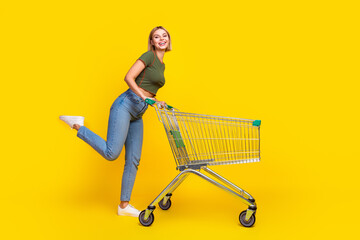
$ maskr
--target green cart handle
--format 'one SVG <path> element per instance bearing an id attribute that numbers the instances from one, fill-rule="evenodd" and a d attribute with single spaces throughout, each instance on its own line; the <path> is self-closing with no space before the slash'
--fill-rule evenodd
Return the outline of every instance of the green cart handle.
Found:
<path id="1" fill-rule="evenodd" d="M 154 105 L 152 104 L 156 103 L 156 101 L 149 98 L 146 98 L 145 101 L 147 103 L 150 105 Z M 166 104 L 167 109 L 169 110 L 173 108 L 172 106 Z"/>

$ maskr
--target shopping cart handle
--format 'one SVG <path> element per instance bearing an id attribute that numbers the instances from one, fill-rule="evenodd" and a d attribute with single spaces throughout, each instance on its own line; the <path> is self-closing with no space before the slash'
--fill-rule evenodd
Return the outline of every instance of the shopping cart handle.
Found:
<path id="1" fill-rule="evenodd" d="M 146 98 L 145 101 L 147 103 L 150 105 L 154 105 L 152 104 L 156 103 L 156 101 L 149 98 Z M 172 109 L 173 107 L 169 105 L 166 105 L 168 110 Z"/>
<path id="2" fill-rule="evenodd" d="M 145 102 L 148 103 L 150 105 L 152 105 L 157 101 L 147 98 L 146 97 Z"/>

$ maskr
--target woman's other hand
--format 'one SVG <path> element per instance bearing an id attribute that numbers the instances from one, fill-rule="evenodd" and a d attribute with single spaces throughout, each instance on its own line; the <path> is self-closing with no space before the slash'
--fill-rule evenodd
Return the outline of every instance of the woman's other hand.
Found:
<path id="1" fill-rule="evenodd" d="M 159 103 L 164 107 L 168 106 L 167 105 L 166 102 L 162 101 L 156 101 Z"/>

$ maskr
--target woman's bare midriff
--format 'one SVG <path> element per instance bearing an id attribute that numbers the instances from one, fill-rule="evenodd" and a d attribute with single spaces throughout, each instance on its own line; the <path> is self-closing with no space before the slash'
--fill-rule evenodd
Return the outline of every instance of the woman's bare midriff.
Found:
<path id="1" fill-rule="evenodd" d="M 152 98 L 155 96 L 154 94 L 146 90 L 139 87 L 140 91 L 147 97 Z"/>

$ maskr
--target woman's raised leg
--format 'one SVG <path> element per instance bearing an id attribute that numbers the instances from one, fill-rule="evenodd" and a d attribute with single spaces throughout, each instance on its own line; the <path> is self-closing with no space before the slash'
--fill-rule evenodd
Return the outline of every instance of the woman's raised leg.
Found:
<path id="1" fill-rule="evenodd" d="M 81 126 L 76 135 L 87 143 L 106 159 L 111 161 L 117 159 L 120 154 L 126 139 L 128 131 L 130 125 L 131 115 L 125 107 L 117 106 L 112 106 L 110 112 L 107 135 L 107 141 L 106 141 L 85 126 Z"/>

